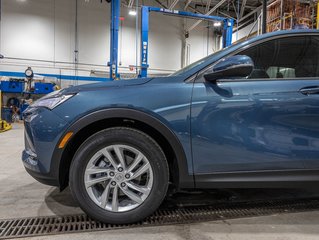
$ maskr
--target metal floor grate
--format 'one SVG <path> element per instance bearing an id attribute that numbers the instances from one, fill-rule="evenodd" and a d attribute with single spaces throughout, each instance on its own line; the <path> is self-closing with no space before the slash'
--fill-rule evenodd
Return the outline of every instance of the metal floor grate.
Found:
<path id="1" fill-rule="evenodd" d="M 39 236 L 59 234 L 98 231 L 102 231 L 118 229 L 124 229 L 136 227 L 156 226 L 178 224 L 186 224 L 207 221 L 231 219 L 245 217 L 263 216 L 273 214 L 299 212 L 315 210 L 319 210 L 319 199 L 300 199 L 298 200 L 282 200 L 262 202 L 229 203 L 225 204 L 215 204 L 215 205 L 187 207 L 170 209 L 161 209 L 157 211 L 151 216 L 141 222 L 134 224 L 121 225 L 105 224 L 95 221 L 85 215 L 37 217 L 33 218 L 12 219 L 6 220 L 0 220 L 0 239 L 5 239 L 23 237 Z"/>

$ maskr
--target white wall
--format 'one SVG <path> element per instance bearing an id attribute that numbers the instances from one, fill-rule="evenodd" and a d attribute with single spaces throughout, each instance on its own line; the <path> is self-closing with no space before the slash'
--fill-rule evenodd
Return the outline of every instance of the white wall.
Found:
<path id="1" fill-rule="evenodd" d="M 30 58 L 30 56 L 37 59 L 42 59 L 53 60 L 54 52 L 53 53 L 54 40 L 53 36 L 54 32 L 53 9 L 52 1 L 48 0 L 39 1 L 37 8 L 33 9 L 33 5 L 37 1 L 31 0 L 27 3 L 22 2 L 19 4 L 15 1 L 4 1 L 3 3 L 1 31 L 1 52 L 6 56 L 26 58 Z"/>
<path id="2" fill-rule="evenodd" d="M 73 70 L 75 39 L 75 0 L 26 0 L 22 2 L 18 0 L 2 0 L 0 43 L 0 53 L 9 58 L 1 61 L 0 71 L 17 71 L 22 72 L 29 64 L 37 73 L 51 73 L 56 74 L 90 76 L 90 70 L 108 71 L 106 65 L 109 59 L 110 4 L 102 3 L 98 0 L 92 0 L 88 3 L 83 0 L 79 0 L 78 12 L 79 62 L 91 65 L 79 65 L 79 72 Z M 149 42 L 149 61 L 150 69 L 157 69 L 168 70 L 163 72 L 175 71 L 181 67 L 182 56 L 182 18 L 173 17 L 151 12 Z M 121 15 L 126 19 L 123 21 L 121 59 L 122 67 L 127 67 L 136 63 L 135 18 L 128 15 L 128 9 L 123 7 Z M 202 25 L 190 33 L 187 41 L 191 46 L 190 63 L 213 52 L 213 38 L 211 33 L 209 39 L 207 40 L 207 29 Z M 28 59 L 52 61 L 46 62 L 10 59 L 11 58 Z M 187 25 L 191 25 L 195 20 L 187 20 Z M 155 3 L 150 0 L 144 4 Z M 140 34 L 138 30 L 138 41 L 140 41 Z M 122 73 L 129 70 L 121 69 Z M 207 52 L 207 41 L 209 45 Z"/>

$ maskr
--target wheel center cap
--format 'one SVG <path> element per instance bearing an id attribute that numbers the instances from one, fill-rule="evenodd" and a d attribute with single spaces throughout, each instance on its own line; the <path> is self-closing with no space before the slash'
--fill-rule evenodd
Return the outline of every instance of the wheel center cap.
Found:
<path id="1" fill-rule="evenodd" d="M 117 173 L 114 178 L 116 182 L 122 182 L 124 179 L 124 175 L 121 173 Z"/>

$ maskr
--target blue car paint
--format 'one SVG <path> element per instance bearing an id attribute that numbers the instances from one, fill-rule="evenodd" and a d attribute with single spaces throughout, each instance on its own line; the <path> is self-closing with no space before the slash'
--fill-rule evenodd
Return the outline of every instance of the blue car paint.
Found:
<path id="1" fill-rule="evenodd" d="M 127 86 L 108 88 L 98 88 L 97 90 L 93 84 L 92 86 L 94 90 L 90 89 L 80 92 L 74 97 L 68 100 L 67 109 L 65 109 L 63 104 L 55 109 L 54 112 L 67 122 L 72 123 L 84 116 L 102 109 L 113 108 L 124 108 L 135 109 L 148 114 L 158 119 L 170 129 L 172 129 L 183 145 L 187 157 L 189 174 L 193 172 L 192 167 L 192 162 L 190 142 L 190 128 L 189 124 L 190 114 L 190 105 L 192 89 L 193 85 L 188 83 L 184 83 L 183 78 L 175 77 L 165 80 L 165 78 L 155 79 L 143 85 L 131 85 L 128 89 Z M 125 94 L 122 93 L 125 89 Z M 80 106 L 81 111 L 78 110 Z"/>
<path id="2" fill-rule="evenodd" d="M 25 149 L 22 157 L 26 167 L 34 171 L 46 174 L 49 174 L 51 169 L 50 168 L 52 159 L 52 155 L 60 138 L 62 137 L 63 132 L 69 125 L 69 123 L 61 118 L 53 112 L 45 108 L 29 108 L 24 112 L 25 126 L 25 134 L 26 144 Z M 41 159 L 41 161 L 32 161 L 29 156 L 28 151 L 35 152 L 37 156 L 36 159 Z"/>
<path id="3" fill-rule="evenodd" d="M 192 106 L 192 142 L 194 165 L 194 173 L 199 174 L 233 171 L 301 169 L 312 167 L 319 167 L 318 161 L 319 151 L 317 147 L 319 143 L 319 114 L 318 95 L 305 96 L 299 92 L 302 87 L 318 85 L 318 80 L 310 80 L 280 81 L 265 81 L 227 82 L 219 83 L 217 88 L 226 89 L 232 92 L 224 98 L 214 90 L 215 84 L 207 83 L 195 83 Z"/>
<path id="4" fill-rule="evenodd" d="M 155 79 L 144 79 L 125 81 L 118 81 L 110 83 L 103 83 L 78 86 L 63 90 L 63 94 L 67 94 L 77 92 L 75 96 L 69 99 L 66 104 L 62 104 L 51 111 L 44 109 L 40 112 L 31 107 L 25 112 L 26 118 L 26 133 L 31 132 L 30 137 L 33 141 L 38 158 L 41 165 L 49 166 L 51 162 L 51 158 L 61 136 L 67 129 L 71 125 L 84 116 L 98 111 L 102 109 L 113 108 L 124 108 L 135 109 L 153 116 L 158 119 L 169 128 L 173 130 L 184 148 L 187 159 L 188 172 L 192 175 L 192 164 L 190 130 L 189 122 L 190 116 L 190 103 L 193 84 L 185 83 L 181 77 L 168 78 Z M 26 167 L 30 169 L 29 164 L 29 158 L 25 151 L 29 148 L 27 145 L 23 155 L 23 160 Z M 40 172 L 48 170 L 42 167 L 39 167 Z M 152 101 L 146 101 L 146 99 L 155 99 Z M 46 141 L 49 136 L 51 141 Z M 45 151 L 40 150 L 45 146 Z M 48 115 L 51 119 L 46 119 Z"/>
<path id="5" fill-rule="evenodd" d="M 70 126 L 84 116 L 102 109 L 111 108 L 124 108 L 135 109 L 146 113 L 156 118 L 174 132 L 183 146 L 187 160 L 188 171 L 190 175 L 230 171 L 300 169 L 307 167 L 319 167 L 319 161 L 316 161 L 318 136 L 317 117 L 318 119 L 317 97 L 301 95 L 299 89 L 310 84 L 317 85 L 315 81 L 296 81 L 252 82 L 220 83 L 218 89 L 214 88 L 211 83 L 193 83 L 187 81 L 204 68 L 224 57 L 263 39 L 290 34 L 300 34 L 318 31 L 308 31 L 301 30 L 292 32 L 283 31 L 264 35 L 229 47 L 207 58 L 198 65 L 179 74 L 168 77 L 149 79 L 126 80 L 78 86 L 63 90 L 63 94 L 76 93 L 74 97 L 52 110 L 29 108 L 26 112 L 26 134 L 33 146 L 27 143 L 23 156 L 25 168 L 50 175 L 50 163 L 60 159 L 52 159 L 53 152 L 57 146 L 62 135 Z M 37 154 L 37 167 L 30 164 L 30 157 L 26 151 L 31 149 Z M 309 116 L 305 119 L 299 119 L 305 111 Z M 277 140 L 278 131 L 283 136 L 283 140 Z"/>

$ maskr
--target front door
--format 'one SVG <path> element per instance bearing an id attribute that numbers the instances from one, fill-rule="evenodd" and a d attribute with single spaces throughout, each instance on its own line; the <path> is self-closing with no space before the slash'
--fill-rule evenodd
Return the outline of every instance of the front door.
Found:
<path id="1" fill-rule="evenodd" d="M 223 81 L 216 83 L 209 83 L 204 81 L 200 73 L 197 80 L 194 84 L 191 115 L 192 137 L 192 147 L 194 170 L 195 174 L 208 174 L 222 172 L 285 170 L 312 168 L 319 168 L 319 80 L 318 76 L 319 36 L 300 36 L 295 37 L 275 39 L 262 43 L 239 52 L 237 54 L 250 56 L 255 64 L 255 68 L 248 79 L 238 79 Z"/>

